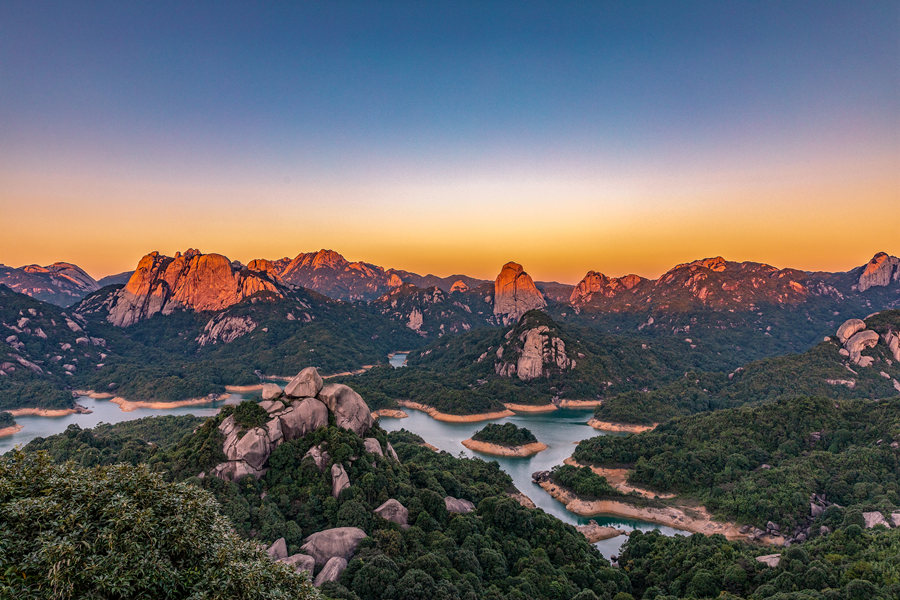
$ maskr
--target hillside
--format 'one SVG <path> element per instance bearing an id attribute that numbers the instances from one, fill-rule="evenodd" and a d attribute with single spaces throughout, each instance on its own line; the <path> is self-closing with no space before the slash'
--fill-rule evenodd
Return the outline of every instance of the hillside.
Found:
<path id="1" fill-rule="evenodd" d="M 806 352 L 764 359 L 747 364 L 731 372 L 690 372 L 670 383 L 652 391 L 634 391 L 606 398 L 596 412 L 596 417 L 603 421 L 644 424 L 663 421 L 674 416 L 737 406 L 748 403 L 772 400 L 784 395 L 811 395 L 835 398 L 875 398 L 892 396 L 900 392 L 900 353 L 898 349 L 900 326 L 900 309 L 873 314 L 864 321 L 850 320 L 869 333 L 868 342 L 871 346 L 861 349 L 861 357 L 870 357 L 856 363 L 835 333 Z"/>

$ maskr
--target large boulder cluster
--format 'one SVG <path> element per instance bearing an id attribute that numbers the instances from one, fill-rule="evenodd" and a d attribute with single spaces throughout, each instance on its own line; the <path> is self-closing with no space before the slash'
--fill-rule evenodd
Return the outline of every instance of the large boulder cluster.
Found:
<path id="1" fill-rule="evenodd" d="M 263 400 L 260 404 L 270 415 L 265 425 L 248 429 L 239 425 L 231 414 L 218 427 L 226 439 L 223 445 L 223 451 L 228 460 L 216 466 L 213 473 L 222 479 L 233 480 L 249 475 L 259 478 L 265 473 L 268 459 L 274 449 L 284 442 L 299 438 L 314 430 L 328 425 L 330 414 L 334 415 L 337 426 L 350 430 L 359 435 L 369 430 L 374 422 L 369 408 L 359 395 L 347 386 L 339 384 L 325 385 L 314 366 L 304 369 L 288 383 L 283 391 L 275 384 L 265 384 L 263 391 Z M 342 465 L 337 473 L 333 472 L 336 495 L 350 484 Z M 316 462 L 318 467 L 322 459 L 320 455 Z M 377 440 L 370 438 L 380 447 Z"/>
<path id="2" fill-rule="evenodd" d="M 570 370 L 576 366 L 576 361 L 567 355 L 565 342 L 553 334 L 548 326 L 540 325 L 521 332 L 512 342 L 497 349 L 497 360 L 495 364 L 495 372 L 502 376 L 511 377 L 515 375 L 521 380 L 526 381 L 548 376 L 553 372 Z M 506 360 L 503 354 L 514 354 L 514 360 Z M 506 334 L 508 338 L 515 334 L 515 329 Z"/>
<path id="3" fill-rule="evenodd" d="M 866 350 L 876 347 L 881 339 L 887 347 L 891 357 L 887 359 L 889 365 L 893 361 L 900 362 L 900 338 L 896 332 L 889 330 L 880 336 L 876 331 L 868 329 L 866 323 L 860 319 L 849 319 L 840 326 L 836 333 L 837 340 L 843 346 L 840 350 L 841 355 L 849 358 L 851 363 L 863 367 L 872 366 L 875 361 L 874 357 L 861 354 Z"/>

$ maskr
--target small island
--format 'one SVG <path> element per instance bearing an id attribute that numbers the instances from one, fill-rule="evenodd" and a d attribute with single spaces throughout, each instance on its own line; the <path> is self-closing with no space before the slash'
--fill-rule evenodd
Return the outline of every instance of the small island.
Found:
<path id="1" fill-rule="evenodd" d="M 462 444 L 469 449 L 479 452 L 498 456 L 517 457 L 529 457 L 548 448 L 545 444 L 538 441 L 531 431 L 525 428 L 521 428 L 512 423 L 506 423 L 502 425 L 492 423 L 487 425 L 476 433 L 469 439 L 463 440 Z"/>
<path id="2" fill-rule="evenodd" d="M 22 429 L 22 425 L 17 424 L 12 414 L 8 412 L 0 411 L 0 437 L 3 437 L 15 434 Z"/>

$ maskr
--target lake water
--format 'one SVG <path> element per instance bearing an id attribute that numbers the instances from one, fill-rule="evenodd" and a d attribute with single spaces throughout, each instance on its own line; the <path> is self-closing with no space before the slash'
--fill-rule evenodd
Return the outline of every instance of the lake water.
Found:
<path id="1" fill-rule="evenodd" d="M 593 411 L 562 409 L 547 413 L 524 413 L 492 421 L 498 423 L 511 422 L 521 427 L 526 427 L 549 448 L 529 458 L 496 457 L 472 451 L 460 444 L 484 426 L 487 422 L 467 423 L 450 423 L 436 420 L 419 411 L 407 410 L 410 416 L 402 419 L 384 418 L 378 419 L 382 428 L 388 431 L 405 429 L 419 435 L 429 443 L 454 455 L 474 456 L 498 462 L 501 468 L 512 477 L 515 486 L 532 500 L 536 506 L 566 522 L 576 525 L 586 523 L 592 518 L 584 518 L 567 511 L 562 503 L 555 500 L 530 478 L 534 471 L 549 470 L 571 456 L 577 443 L 584 439 L 602 434 L 586 424 Z M 641 521 L 611 517 L 591 517 L 601 525 L 608 525 L 627 530 L 637 529 L 644 530 L 658 529 L 665 534 L 685 533 L 672 528 Z M 606 557 L 617 555 L 627 536 L 619 536 L 595 544 Z"/>
<path id="2" fill-rule="evenodd" d="M 590 519 L 574 515 L 531 480 L 531 474 L 560 464 L 573 453 L 577 441 L 603 434 L 586 425 L 593 411 L 563 409 L 549 413 L 518 414 L 494 421 L 498 423 L 511 422 L 528 429 L 549 448 L 529 458 L 496 457 L 473 452 L 462 446 L 461 441 L 470 437 L 487 423 L 449 423 L 435 420 L 418 411 L 408 409 L 409 417 L 402 419 L 382 418 L 379 423 L 387 432 L 404 428 L 419 435 L 431 444 L 454 455 L 474 456 L 498 462 L 501 468 L 510 475 L 516 487 L 534 501 L 536 506 L 566 522 L 577 525 L 587 523 Z M 61 417 L 20 416 L 15 419 L 17 423 L 23 425 L 23 429 L 14 435 L 0 438 L 0 455 L 37 437 L 46 437 L 63 432 L 70 424 L 76 424 L 83 428 L 91 428 L 102 422 L 111 424 L 151 416 L 190 414 L 203 417 L 214 416 L 223 405 L 239 403 L 246 399 L 259 398 L 258 393 L 232 393 L 226 400 L 207 404 L 162 410 L 146 408 L 125 412 L 109 400 L 93 399 L 85 396 L 77 399 L 78 403 L 91 410 L 91 414 L 73 414 Z M 601 525 L 608 525 L 627 530 L 638 529 L 645 530 L 658 529 L 665 534 L 683 533 L 675 529 L 646 522 L 615 517 L 592 517 Z M 606 557 L 617 555 L 627 536 L 619 536 L 595 544 Z M 398 352 L 389 358 L 390 364 L 396 368 L 405 366 L 407 354 Z"/>

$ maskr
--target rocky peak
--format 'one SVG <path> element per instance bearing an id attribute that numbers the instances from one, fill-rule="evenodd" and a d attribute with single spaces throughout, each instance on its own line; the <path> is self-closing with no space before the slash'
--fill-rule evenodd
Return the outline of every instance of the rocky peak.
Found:
<path id="1" fill-rule="evenodd" d="M 623 291 L 631 290 L 646 279 L 632 273 L 619 278 L 611 278 L 600 272 L 593 271 L 588 272 L 571 293 L 569 300 L 573 305 L 581 305 L 589 302 L 595 294 L 603 297 L 610 298 Z"/>
<path id="2" fill-rule="evenodd" d="M 859 291 L 863 292 L 873 287 L 883 287 L 888 285 L 892 282 L 900 281 L 900 258 L 891 256 L 884 252 L 879 252 L 865 265 L 859 278 L 857 286 Z"/>
<path id="3" fill-rule="evenodd" d="M 68 305 L 90 293 L 99 289 L 98 282 L 76 265 L 65 262 L 56 262 L 50 265 L 42 266 L 34 264 L 16 268 L 0 265 L 0 283 L 4 284 L 14 291 L 28 295 L 40 300 L 63 306 Z"/>
<path id="4" fill-rule="evenodd" d="M 465 282 L 461 280 L 457 280 L 451 285 L 450 292 L 466 292 L 470 290 L 469 286 Z"/>
<path id="5" fill-rule="evenodd" d="M 280 290 L 271 280 L 255 271 L 235 268 L 229 259 L 219 254 L 203 254 L 196 250 L 191 249 L 184 253 L 176 253 L 175 258 L 152 252 L 141 259 L 136 269 L 124 287 L 116 292 L 110 306 L 108 321 L 116 326 L 128 326 L 158 313 L 169 314 L 179 309 L 196 311 L 221 310 L 242 301 L 259 292 L 267 291 L 282 296 Z"/>
<path id="6" fill-rule="evenodd" d="M 494 288 L 494 314 L 506 325 L 516 322 L 529 310 L 542 308 L 546 306 L 546 302 L 530 277 L 520 264 L 513 262 L 509 262 L 503 266 L 495 281 Z"/>

